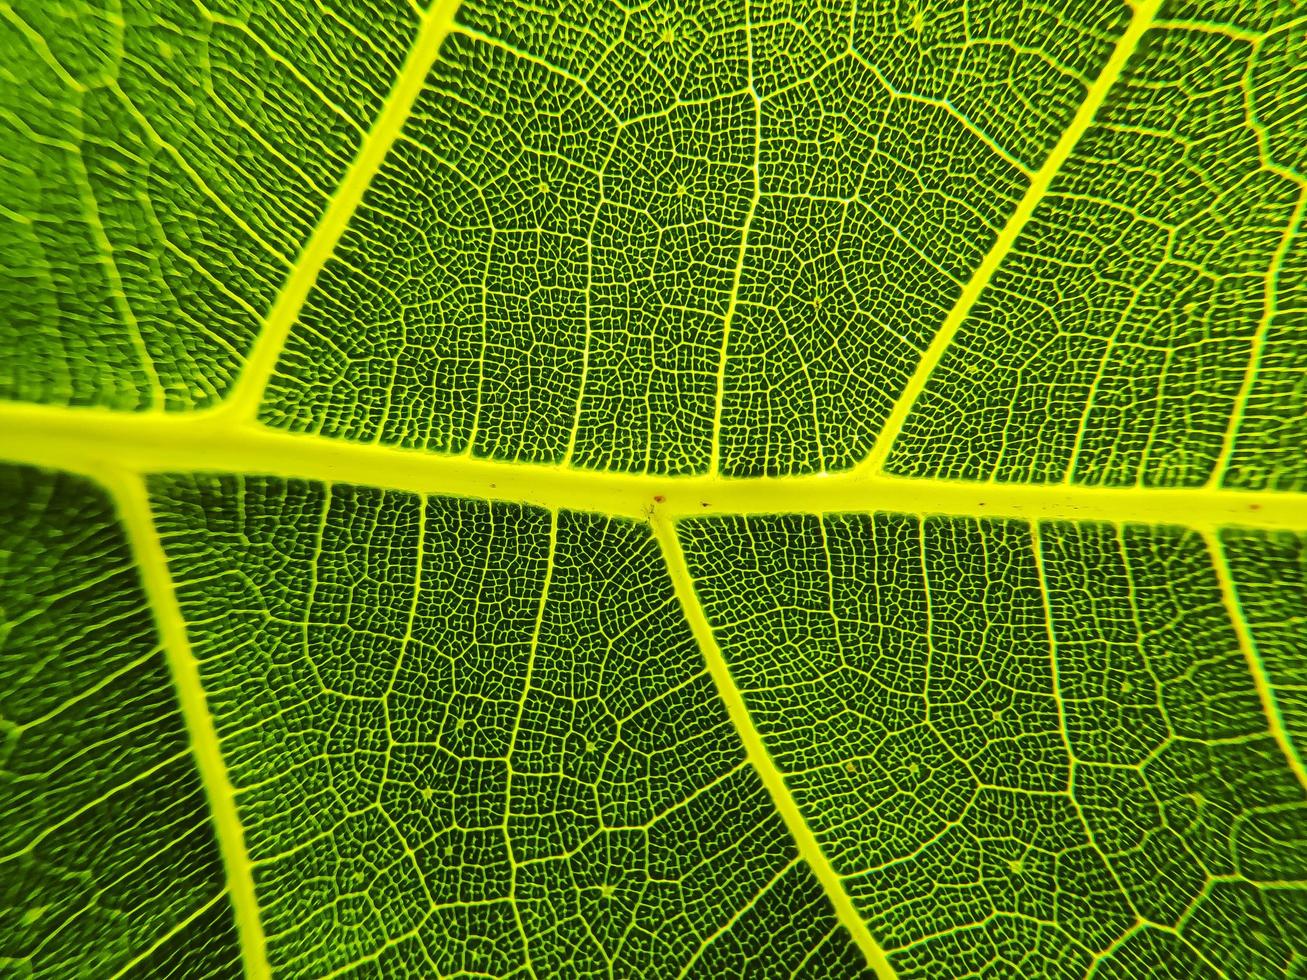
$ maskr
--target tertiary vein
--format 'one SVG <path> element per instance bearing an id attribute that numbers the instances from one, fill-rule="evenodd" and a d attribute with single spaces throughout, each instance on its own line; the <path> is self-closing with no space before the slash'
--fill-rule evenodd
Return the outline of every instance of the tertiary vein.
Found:
<path id="1" fill-rule="evenodd" d="M 749 249 L 749 239 L 762 194 L 761 158 L 762 138 L 762 105 L 754 79 L 752 28 L 750 17 L 749 0 L 744 1 L 745 22 L 746 65 L 748 73 L 748 92 L 751 100 L 753 121 L 752 145 L 753 149 L 750 167 L 752 189 L 747 211 L 742 221 L 739 243 L 732 273 L 732 280 L 727 304 L 722 323 L 721 341 L 715 376 L 715 392 L 709 473 L 719 473 L 722 469 L 721 453 L 723 412 L 725 399 L 728 360 L 732 329 L 738 312 L 739 296 Z"/>
<path id="2" fill-rule="evenodd" d="M 1280 276 L 1285 261 L 1307 209 L 1307 183 L 1299 192 L 1298 201 L 1283 230 L 1281 240 L 1272 257 L 1265 275 L 1263 312 L 1252 340 L 1243 378 L 1230 413 L 1219 454 L 1212 468 L 1209 483 L 1214 486 L 1224 479 L 1231 462 L 1239 431 L 1255 382 L 1261 372 L 1261 359 L 1267 333 L 1280 314 L 1279 303 Z"/>

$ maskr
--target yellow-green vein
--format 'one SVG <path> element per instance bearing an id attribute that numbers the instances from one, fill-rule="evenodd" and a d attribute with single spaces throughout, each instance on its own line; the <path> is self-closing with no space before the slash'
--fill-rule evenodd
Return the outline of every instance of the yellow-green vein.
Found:
<path id="1" fill-rule="evenodd" d="M 514 778 L 513 760 L 534 677 L 541 633 L 556 563 L 559 525 L 559 512 L 555 510 L 550 513 L 549 535 L 543 579 L 529 646 L 521 696 L 510 735 L 506 758 L 510 780 Z M 522 917 L 517 890 L 518 886 L 518 863 L 510 859 L 510 880 L 509 896 L 516 927 L 521 937 L 523 958 L 530 977 L 537 976 L 531 953 L 529 937 Z M 509 806 L 505 813 L 504 824 L 505 839 L 512 854 L 512 844 L 508 837 Z"/>
<path id="2" fill-rule="evenodd" d="M 743 746 L 749 762 L 759 777 L 796 845 L 800 857 L 806 862 L 821 885 L 837 916 L 880 980 L 894 980 L 895 974 L 884 952 L 872 935 L 799 810 L 754 725 L 698 600 L 673 521 L 655 510 L 651 522 L 678 600 L 703 655 L 709 673 Z"/>
<path id="3" fill-rule="evenodd" d="M 136 473 L 189 472 L 233 473 L 347 483 L 404 491 L 528 503 L 552 509 L 569 508 L 639 519 L 656 502 L 660 511 L 671 516 L 769 513 L 889 512 L 1001 518 L 1177 524 L 1200 528 L 1230 526 L 1296 530 L 1307 528 L 1307 493 L 1271 491 L 1252 492 L 1217 488 L 1115 487 L 993 483 L 862 475 L 855 471 L 761 479 L 733 479 L 716 476 L 672 477 L 599 471 L 439 454 L 280 431 L 256 424 L 233 425 L 210 414 L 135 414 L 0 402 L 0 458 L 95 476 L 104 466 Z"/>
<path id="4" fill-rule="evenodd" d="M 113 495 L 136 561 L 143 588 L 154 617 L 188 736 L 191 752 L 209 804 L 213 828 L 226 873 L 227 891 L 234 915 L 246 977 L 255 980 L 270 976 L 265 937 L 259 916 L 252 871 L 236 801 L 202 683 L 199 668 L 192 651 L 162 544 L 157 534 L 144 481 L 138 475 L 107 469 L 98 476 Z"/>
<path id="5" fill-rule="evenodd" d="M 1266 335 L 1279 313 L 1279 276 L 1286 257 L 1307 211 L 1307 185 L 1299 193 L 1297 203 L 1287 222 L 1279 244 L 1268 267 L 1265 278 L 1263 313 L 1253 337 L 1244 375 L 1229 416 L 1220 453 L 1211 471 L 1209 486 L 1219 486 L 1223 481 L 1231 460 L 1239 429 L 1252 389 L 1260 370 Z"/>
<path id="6" fill-rule="evenodd" d="M 390 149 L 408 119 L 442 43 L 451 28 L 460 0 L 437 0 L 422 19 L 413 44 L 380 113 L 364 139 L 356 157 L 336 191 L 282 287 L 229 396 L 214 414 L 247 420 L 256 416 L 264 393 L 290 331 L 320 273 L 333 252 Z"/>
<path id="7" fill-rule="evenodd" d="M 1211 531 L 1203 531 L 1203 536 L 1218 583 L 1227 615 L 1253 680 L 1269 731 L 1301 786 L 1307 792 L 1307 770 L 1286 730 L 1275 691 L 1257 650 L 1256 641 L 1248 627 L 1224 548 L 1217 535 Z"/>
<path id="8" fill-rule="evenodd" d="M 716 372 L 714 410 L 708 471 L 712 475 L 721 472 L 721 433 L 727 369 L 732 328 L 737 314 L 739 294 L 748 253 L 749 237 L 761 198 L 762 181 L 760 166 L 762 135 L 762 105 L 755 85 L 749 0 L 744 0 L 746 61 L 748 75 L 748 90 L 753 106 L 754 130 L 751 168 L 752 180 L 752 193 L 747 211 L 742 222 L 739 242 L 726 311 L 723 316 L 721 344 Z"/>
<path id="9" fill-rule="evenodd" d="M 1010 251 L 1077 143 L 1090 126 L 1109 92 L 1117 81 L 1139 42 L 1152 23 L 1161 0 L 1141 0 L 1134 5 L 1132 17 L 1098 76 L 1090 86 L 1078 111 L 1031 180 L 1026 191 L 941 324 L 887 417 L 870 455 L 858 468 L 858 472 L 881 473 L 896 438 L 927 381 L 990 280 Z"/>

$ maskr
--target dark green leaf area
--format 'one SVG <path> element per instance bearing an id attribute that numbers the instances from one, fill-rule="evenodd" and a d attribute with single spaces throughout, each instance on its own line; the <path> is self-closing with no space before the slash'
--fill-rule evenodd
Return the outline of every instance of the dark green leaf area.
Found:
<path id="1" fill-rule="evenodd" d="M 840 927 L 751 768 L 680 612 L 656 545 L 645 525 L 588 515 L 341 486 L 232 477 L 155 479 L 161 527 L 239 802 L 274 969 L 296 977 L 355 967 L 368 975 L 611 976 L 830 976 L 861 972 L 861 954 Z"/>
<path id="2" fill-rule="evenodd" d="M 702 519 L 685 524 L 682 536 L 704 605 L 755 723 L 811 828 L 901 977 L 1008 976 L 1221 977 L 1278 978 L 1307 966 L 1304 840 L 1307 800 L 1272 733 L 1201 537 L 1178 529 L 1049 523 L 1033 529 L 1022 522 L 880 516 Z"/>

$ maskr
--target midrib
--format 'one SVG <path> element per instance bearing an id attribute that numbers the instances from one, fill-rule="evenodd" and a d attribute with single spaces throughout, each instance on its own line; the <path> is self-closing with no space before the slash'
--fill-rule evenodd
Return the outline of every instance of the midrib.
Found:
<path id="1" fill-rule="evenodd" d="M 0 458 L 96 476 L 108 469 L 143 475 L 172 472 L 220 472 L 345 483 L 421 493 L 521 502 L 553 509 L 574 509 L 636 519 L 660 515 L 673 519 L 723 514 L 881 512 L 968 517 L 1183 525 L 1201 530 L 1228 526 L 1296 530 L 1307 529 L 1307 492 L 1248 492 L 1221 488 L 1100 487 L 1063 484 L 1011 484 L 897 477 L 857 470 L 840 473 L 737 479 L 708 475 L 682 477 L 593 471 L 546 464 L 521 463 L 343 441 L 319 435 L 294 434 L 219 414 L 131 414 L 0 402 Z"/>

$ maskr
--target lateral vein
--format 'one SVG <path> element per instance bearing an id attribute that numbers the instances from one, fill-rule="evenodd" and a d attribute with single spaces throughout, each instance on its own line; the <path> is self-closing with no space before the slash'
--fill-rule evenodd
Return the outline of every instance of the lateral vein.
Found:
<path id="1" fill-rule="evenodd" d="M 1131 19 L 1098 76 L 1090 86 L 1077 112 L 1031 180 L 1029 186 L 989 250 L 975 270 L 932 339 L 885 421 L 870 454 L 858 468 L 860 472 L 876 474 L 882 472 L 893 444 L 917 399 L 979 297 L 1012 248 L 1078 142 L 1091 125 L 1109 92 L 1116 83 L 1139 42 L 1152 23 L 1160 5 L 1160 0 L 1141 0 L 1134 5 Z"/>
<path id="2" fill-rule="evenodd" d="M 1205 530 L 1203 536 L 1217 579 L 1228 618 L 1238 639 L 1239 645 L 1254 683 L 1268 729 L 1301 787 L 1307 792 L 1307 770 L 1286 730 L 1275 690 L 1265 669 L 1241 606 L 1236 585 L 1228 563 L 1224 547 L 1216 534 Z"/>
<path id="3" fill-rule="evenodd" d="M 743 219 L 728 301 L 722 324 L 722 337 L 715 378 L 714 413 L 711 432 L 709 472 L 715 474 L 722 471 L 722 425 L 731 334 L 737 314 L 744 269 L 748 258 L 749 238 L 761 198 L 761 180 L 762 105 L 756 89 L 753 68 L 752 31 L 750 16 L 749 0 L 745 0 L 745 39 L 747 50 L 746 63 L 748 67 L 748 92 L 753 103 L 754 119 L 754 135 L 751 168 L 753 187 L 748 209 Z"/>
<path id="4" fill-rule="evenodd" d="M 1211 471 L 1209 485 L 1216 486 L 1223 482 L 1231 463 L 1240 427 L 1255 383 L 1261 373 L 1262 359 L 1267 334 L 1279 315 L 1279 279 L 1281 270 L 1307 211 L 1307 185 L 1299 193 L 1297 202 L 1287 222 L 1279 244 L 1273 255 L 1265 276 L 1263 313 L 1251 340 L 1250 351 L 1243 378 L 1230 412 L 1219 455 Z"/>
<path id="5" fill-rule="evenodd" d="M 167 563 L 167 559 L 155 526 L 143 477 L 107 467 L 96 475 L 113 495 L 141 577 L 142 586 L 154 616 L 198 773 L 208 801 L 215 835 L 226 874 L 228 894 L 233 911 L 246 978 L 260 980 L 271 976 L 264 931 L 260 920 L 251 865 L 229 775 L 221 753 L 219 741 Z"/>
<path id="6" fill-rule="evenodd" d="M 709 673 L 753 769 L 757 773 L 793 840 L 800 855 L 821 885 L 837 917 L 880 980 L 895 980 L 895 974 L 884 952 L 872 935 L 792 797 L 753 723 L 740 691 L 735 685 L 724 657 L 695 593 L 692 579 L 672 519 L 656 512 L 651 522 L 678 600 L 703 656 Z"/>
<path id="7" fill-rule="evenodd" d="M 228 397 L 213 414 L 238 420 L 254 419 L 288 336 L 319 274 L 332 254 L 388 153 L 406 123 L 443 42 L 451 28 L 460 0 L 437 0 L 421 20 L 419 30 L 384 105 L 364 139 L 358 153 L 336 191 L 277 296 L 239 376 Z"/>

